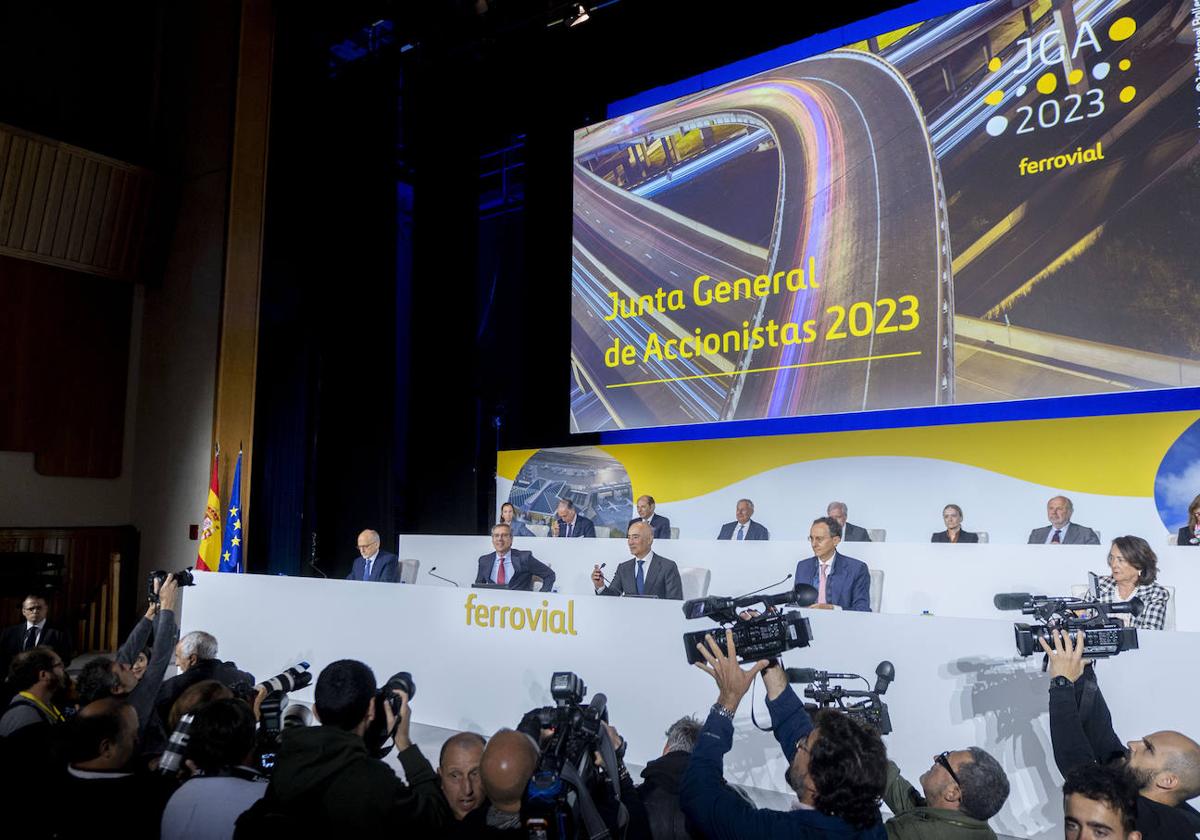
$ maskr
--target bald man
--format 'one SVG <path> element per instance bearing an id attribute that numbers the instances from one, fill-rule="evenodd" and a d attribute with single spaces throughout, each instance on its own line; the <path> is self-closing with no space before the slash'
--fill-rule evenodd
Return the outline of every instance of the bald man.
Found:
<path id="1" fill-rule="evenodd" d="M 1072 522 L 1074 510 L 1072 501 L 1067 497 L 1059 495 L 1051 498 L 1047 503 L 1047 512 L 1048 526 L 1032 529 L 1027 544 L 1075 544 L 1100 545 L 1099 535 L 1092 529 Z"/>
<path id="2" fill-rule="evenodd" d="M 486 742 L 483 736 L 472 732 L 462 732 L 451 737 L 442 746 L 437 771 L 442 791 L 456 820 L 462 820 L 483 802 L 483 793 L 480 766 Z"/>
<path id="3" fill-rule="evenodd" d="M 359 534 L 357 544 L 359 555 L 354 561 L 352 570 L 347 580 L 401 583 L 398 555 L 380 550 L 381 545 L 380 536 L 376 531 L 368 529 Z"/>
<path id="4" fill-rule="evenodd" d="M 591 576 L 596 595 L 616 596 L 631 595 L 673 600 L 683 600 L 681 577 L 676 563 L 652 551 L 654 539 L 652 528 L 643 521 L 635 521 L 628 530 L 627 544 L 632 557 L 619 565 L 615 572 L 611 583 L 606 583 L 600 567 L 595 566 Z"/>
<path id="5" fill-rule="evenodd" d="M 486 743 L 480 762 L 480 775 L 485 801 L 462 820 L 464 834 L 471 835 L 496 831 L 519 831 L 521 827 L 520 811 L 524 794 L 538 762 L 539 750 L 532 738 L 521 732 L 506 729 L 498 732 Z"/>

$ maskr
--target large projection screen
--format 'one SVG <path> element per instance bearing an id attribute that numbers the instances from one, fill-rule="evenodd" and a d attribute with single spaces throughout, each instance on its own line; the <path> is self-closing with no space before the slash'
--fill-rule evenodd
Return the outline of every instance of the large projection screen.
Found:
<path id="1" fill-rule="evenodd" d="M 1036 2 L 1001 0 L 980 5 L 578 130 L 574 140 L 572 300 L 572 430 L 578 432 L 1200 385 L 1200 285 L 1193 280 L 1200 261 L 1200 76 L 1197 65 L 1200 12 L 1183 0 Z"/>

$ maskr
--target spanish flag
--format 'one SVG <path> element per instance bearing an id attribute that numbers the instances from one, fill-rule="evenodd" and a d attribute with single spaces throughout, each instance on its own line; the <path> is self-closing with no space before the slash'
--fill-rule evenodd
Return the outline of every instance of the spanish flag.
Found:
<path id="1" fill-rule="evenodd" d="M 221 544 L 221 506 L 219 500 L 218 467 L 219 447 L 213 461 L 205 515 L 200 530 L 200 544 L 195 569 L 199 571 L 217 571 L 220 562 Z"/>

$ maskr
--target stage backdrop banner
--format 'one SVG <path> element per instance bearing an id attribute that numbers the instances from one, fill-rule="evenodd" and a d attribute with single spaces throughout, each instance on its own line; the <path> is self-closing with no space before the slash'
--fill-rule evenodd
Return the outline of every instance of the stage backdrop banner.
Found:
<path id="1" fill-rule="evenodd" d="M 1099 530 L 1106 539 L 1125 533 L 1142 536 L 1158 549 L 1186 522 L 1188 505 L 1200 489 L 1200 411 L 1179 411 L 1146 414 L 962 424 L 804 434 L 498 452 L 497 500 L 513 502 L 519 519 L 541 533 L 561 498 L 571 498 L 578 509 L 613 536 L 624 535 L 638 496 L 649 493 L 682 538 L 715 539 L 722 524 L 733 521 L 737 501 L 745 496 L 755 504 L 754 520 L 768 527 L 772 539 L 804 540 L 814 517 L 823 516 L 830 501 L 846 502 L 851 524 L 884 531 L 887 542 L 929 542 L 932 533 L 944 530 L 942 507 L 953 502 L 965 511 L 964 530 L 986 532 L 991 543 L 1025 544 L 1032 529 L 1047 525 L 1046 500 L 1064 493 L 1075 503 L 1072 521 Z"/>
<path id="2" fill-rule="evenodd" d="M 303 659 L 316 674 L 335 659 L 356 658 L 372 666 L 379 683 L 396 671 L 407 670 L 415 677 L 414 720 L 427 725 L 486 733 L 516 725 L 526 710 L 552 704 L 548 685 L 554 671 L 575 671 L 585 680 L 590 694 L 606 694 L 611 721 L 628 740 L 630 762 L 641 765 L 661 754 L 666 728 L 685 713 L 704 717 L 718 693 L 710 678 L 686 663 L 681 634 L 706 625 L 685 620 L 677 602 L 247 575 L 205 575 L 183 593 L 183 630 L 208 630 L 220 640 L 221 654 L 264 679 Z M 1037 658 L 1018 658 L 1009 621 L 808 611 L 814 637 L 811 647 L 785 654 L 786 665 L 873 676 L 880 660 L 892 661 L 897 677 L 885 695 L 895 733 L 885 738 L 889 754 L 914 783 L 940 751 L 982 745 L 1003 764 L 1012 782 L 1012 795 L 992 826 L 1003 835 L 1044 838 L 1061 837 L 1061 778 L 1054 766 L 1048 732 L 1047 679 Z M 1127 740 L 1163 728 L 1195 733 L 1194 699 L 1200 691 L 1196 670 L 1179 665 L 1197 661 L 1200 635 L 1192 633 L 1142 633 L 1141 648 L 1101 664 L 1098 673 L 1119 735 Z M 724 761 L 727 779 L 761 790 L 785 791 L 783 758 L 771 735 L 753 729 L 749 694 L 735 719 L 734 748 Z M 768 721 L 760 683 L 753 699 L 759 721 Z M 1171 691 L 1157 691 L 1152 704 L 1145 697 L 1169 677 Z M 312 686 L 296 695 L 311 702 Z"/>

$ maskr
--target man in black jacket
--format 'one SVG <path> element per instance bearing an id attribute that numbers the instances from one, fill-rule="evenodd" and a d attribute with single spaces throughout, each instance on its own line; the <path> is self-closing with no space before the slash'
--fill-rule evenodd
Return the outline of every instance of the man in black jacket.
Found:
<path id="1" fill-rule="evenodd" d="M 1137 827 L 1145 840 L 1194 836 L 1200 830 L 1200 814 L 1186 801 L 1200 794 L 1200 744 L 1176 731 L 1161 731 L 1147 735 L 1124 746 L 1114 731 L 1109 710 L 1100 691 L 1094 670 L 1090 664 L 1085 666 L 1083 638 L 1073 640 L 1068 633 L 1052 631 L 1053 645 L 1040 641 L 1049 659 L 1050 692 L 1049 699 L 1051 738 L 1056 764 L 1064 776 L 1078 766 L 1093 763 L 1126 765 L 1140 788 L 1137 803 Z"/>
<path id="2" fill-rule="evenodd" d="M 667 740 L 661 756 L 648 762 L 641 774 L 644 781 L 637 789 L 648 818 L 651 834 L 654 840 L 697 840 L 703 836 L 685 817 L 679 803 L 679 792 L 681 781 L 702 728 L 702 723 L 692 716 L 685 716 L 671 725 L 666 732 Z"/>
<path id="3" fill-rule="evenodd" d="M 5 628 L 0 634 L 0 680 L 7 674 L 11 662 L 18 653 L 40 646 L 52 648 L 60 657 L 65 665 L 70 665 L 73 653 L 70 636 L 64 631 L 51 626 L 48 621 L 48 605 L 46 599 L 35 593 L 26 596 L 22 603 L 22 612 L 24 620 L 18 624 Z"/>
<path id="4" fill-rule="evenodd" d="M 249 701 L 255 681 L 253 674 L 239 670 L 234 662 L 224 662 L 218 659 L 218 643 L 216 638 L 204 631 L 192 631 L 181 636 L 175 647 L 175 663 L 181 673 L 161 683 L 155 702 L 156 711 L 162 721 L 168 721 L 172 706 L 188 687 L 205 680 L 215 680 L 231 689 L 237 689 L 234 693 Z"/>

